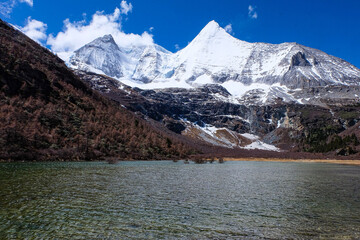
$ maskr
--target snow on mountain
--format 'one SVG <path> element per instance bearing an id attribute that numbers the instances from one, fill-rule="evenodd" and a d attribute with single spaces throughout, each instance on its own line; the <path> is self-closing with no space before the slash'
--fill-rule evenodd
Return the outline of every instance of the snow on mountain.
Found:
<path id="1" fill-rule="evenodd" d="M 182 134 L 214 145 L 229 148 L 255 149 L 263 150 L 276 151 L 280 151 L 280 149 L 273 145 L 265 143 L 260 140 L 260 137 L 249 133 L 240 134 L 234 131 L 232 131 L 226 128 L 218 128 L 214 126 L 207 124 L 202 127 L 184 119 L 182 121 L 185 126 L 186 124 L 186 130 Z"/>
<path id="2" fill-rule="evenodd" d="M 70 62 L 71 67 L 82 70 L 95 72 L 98 73 L 103 73 L 112 77 L 120 78 L 124 76 L 124 68 L 126 64 L 126 58 L 123 53 L 115 42 L 111 35 L 105 35 L 104 37 L 98 38 L 74 52 L 74 55 L 71 57 Z"/>
<path id="3" fill-rule="evenodd" d="M 240 102 L 247 98 L 257 98 L 259 105 L 280 97 L 286 101 L 302 102 L 292 94 L 295 90 L 313 87 L 319 87 L 331 85 L 360 85 L 360 70 L 342 59 L 329 55 L 321 51 L 300 45 L 296 43 L 271 44 L 263 43 L 250 43 L 236 39 L 219 26 L 215 21 L 211 21 L 187 47 L 174 54 L 155 44 L 147 46 L 134 46 L 130 48 L 124 49 L 118 47 L 112 37 L 108 35 L 97 39 L 76 51 L 71 58 L 71 66 L 82 70 L 93 71 L 100 71 L 129 85 L 146 89 L 172 87 L 197 87 L 206 84 L 219 84 L 226 88 L 233 96 L 238 98 Z"/>
<path id="4" fill-rule="evenodd" d="M 241 41 L 234 38 L 230 35 L 215 22 L 210 22 L 188 46 L 175 54 L 172 61 L 169 65 L 173 67 L 175 71 L 173 78 L 184 79 L 190 82 L 195 82 L 200 76 L 201 78 L 200 83 L 204 81 L 204 77 L 208 79 L 208 83 L 218 81 L 217 76 L 222 73 L 230 74 L 235 74 L 234 69 L 242 70 L 238 68 L 245 65 L 247 59 L 251 52 L 251 48 L 252 44 Z"/>
<path id="5" fill-rule="evenodd" d="M 213 83 L 223 83 L 231 80 L 248 85 L 255 83 L 264 83 L 270 85 L 275 83 L 279 83 L 293 89 L 314 86 L 321 86 L 333 83 L 357 84 L 360 77 L 360 70 L 348 63 L 336 57 L 330 56 L 323 52 L 293 43 L 274 44 L 258 43 L 249 43 L 236 39 L 229 34 L 215 22 L 211 21 L 188 46 L 174 55 L 173 62 L 169 64 L 176 70 L 175 78 L 184 78 L 188 81 L 196 83 L 197 79 L 205 76 L 213 81 Z"/>
<path id="6" fill-rule="evenodd" d="M 71 68 L 107 75 L 123 81 L 129 85 L 134 86 L 142 87 L 146 88 L 146 84 L 151 83 L 156 86 L 155 79 L 163 76 L 164 67 L 173 54 L 157 44 L 147 45 L 135 45 L 128 47 L 119 47 L 111 35 L 105 35 L 105 36 L 98 38 L 74 52 L 70 58 L 69 64 Z M 164 84 L 169 87 L 174 87 L 178 85 L 167 84 L 168 82 Z M 165 81 L 159 81 L 159 86 L 163 86 Z M 182 84 L 181 87 L 191 87 L 187 84 Z"/>
<path id="7" fill-rule="evenodd" d="M 215 83 L 220 84 L 224 87 L 233 95 L 242 98 L 247 94 L 253 96 L 255 91 L 260 103 L 264 103 L 278 97 L 282 98 L 286 101 L 298 101 L 289 92 L 289 90 L 338 84 L 349 85 L 359 85 L 360 75 L 360 70 L 345 61 L 327 54 L 318 50 L 309 48 L 295 43 L 272 44 L 260 43 L 249 43 L 236 39 L 229 34 L 215 22 L 211 21 L 188 46 L 174 55 L 173 60 L 169 65 L 173 68 L 175 73 L 171 79 L 182 80 L 195 86 L 207 83 Z"/>
<path id="8" fill-rule="evenodd" d="M 139 58 L 137 65 L 133 74 L 131 78 L 144 83 L 149 83 L 161 75 L 164 70 L 163 67 L 169 60 L 171 56 L 171 52 L 170 52 L 163 48 L 157 45 L 151 45 L 144 48 L 143 52 Z"/>

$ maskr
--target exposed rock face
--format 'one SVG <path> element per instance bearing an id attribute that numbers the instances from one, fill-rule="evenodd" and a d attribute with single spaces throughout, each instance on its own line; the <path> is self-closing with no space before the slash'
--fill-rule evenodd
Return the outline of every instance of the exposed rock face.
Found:
<path id="1" fill-rule="evenodd" d="M 292 56 L 291 60 L 291 64 L 290 68 L 295 67 L 300 67 L 311 66 L 311 65 L 306 58 L 304 53 L 300 52 L 296 53 L 296 54 Z M 317 64 L 315 60 L 314 62 L 316 64 Z"/>
<path id="2" fill-rule="evenodd" d="M 263 144 L 270 144 L 286 150 L 302 150 L 310 149 L 309 144 L 314 144 L 314 132 L 321 131 L 321 136 L 325 139 L 330 136 L 341 132 L 356 124 L 360 119 L 360 114 L 356 109 L 360 108 L 352 99 L 344 99 L 343 103 L 337 100 L 335 105 L 330 99 L 318 98 L 318 102 L 323 102 L 324 106 L 318 106 L 302 104 L 289 104 L 280 99 L 272 105 L 261 106 L 253 105 L 244 105 L 237 102 L 229 102 L 230 93 L 224 88 L 218 85 L 206 85 L 193 89 L 181 89 L 177 88 L 169 89 L 144 90 L 126 86 L 113 79 L 107 77 L 78 71 L 77 74 L 90 83 L 92 87 L 101 91 L 107 96 L 121 103 L 130 110 L 141 113 L 162 123 L 172 131 L 190 136 L 198 140 L 202 138 L 213 144 L 231 147 L 241 147 L 245 148 L 254 144 L 254 137 Z M 327 90 L 322 87 L 316 90 L 312 88 L 307 91 L 314 96 L 314 90 L 320 93 Z M 339 87 L 336 91 L 345 92 L 349 89 Z M 316 141 L 325 141 L 320 138 Z"/>
<path id="3" fill-rule="evenodd" d="M 119 63 L 125 70 L 119 78 L 113 72 L 105 73 L 101 65 L 86 65 L 94 68 L 129 85 L 126 86 L 104 77 L 100 77 L 104 83 L 92 85 L 113 99 L 120 102 L 129 109 L 161 122 L 174 132 L 193 135 L 195 131 L 209 142 L 234 147 L 252 147 L 256 145 L 273 144 L 285 149 L 296 146 L 300 149 L 320 149 L 328 143 L 330 136 L 340 133 L 358 122 L 359 114 L 352 112 L 343 113 L 340 107 L 357 108 L 360 101 L 360 70 L 346 61 L 317 50 L 295 43 L 272 44 L 244 42 L 231 36 L 215 22 L 211 21 L 187 47 L 175 53 L 171 53 L 155 44 L 127 50 L 119 48 L 127 60 Z M 77 72 L 92 83 L 97 77 Z M 74 64 L 74 68 L 93 71 L 83 67 L 80 60 Z M 82 57 L 74 55 L 73 59 Z M 227 141 L 221 140 L 227 136 Z M 324 145 L 317 145 L 316 141 Z M 95 53 L 102 55 L 101 51 Z M 315 148 L 310 146 L 315 144 Z"/>

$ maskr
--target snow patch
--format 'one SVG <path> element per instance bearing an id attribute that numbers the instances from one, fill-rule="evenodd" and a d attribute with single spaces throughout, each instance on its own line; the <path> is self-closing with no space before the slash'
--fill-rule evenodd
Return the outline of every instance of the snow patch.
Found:
<path id="1" fill-rule="evenodd" d="M 192 83 L 193 86 L 199 86 L 207 84 L 212 84 L 214 83 L 211 77 L 212 76 L 206 75 L 208 74 L 204 74 L 200 76 L 194 81 Z"/>
<path id="2" fill-rule="evenodd" d="M 170 81 L 154 81 L 150 83 L 145 83 L 137 81 L 131 80 L 124 78 L 117 79 L 127 85 L 132 87 L 136 87 L 142 89 L 154 89 L 173 88 L 183 88 L 188 89 L 193 88 L 193 87 L 184 81 L 175 81 L 177 80 Z"/>
<path id="3" fill-rule="evenodd" d="M 264 91 L 265 92 L 269 92 L 271 87 L 270 85 L 258 83 L 254 83 L 250 85 L 246 85 L 240 82 L 235 82 L 237 81 L 230 80 L 220 85 L 222 86 L 232 95 L 237 97 L 241 97 L 251 90 L 260 89 Z"/>
<path id="4" fill-rule="evenodd" d="M 259 139 L 259 136 L 253 134 L 247 133 L 243 133 L 245 134 L 240 134 L 243 136 L 249 139 L 254 141 Z"/>
<path id="5" fill-rule="evenodd" d="M 189 127 L 184 131 L 190 131 L 189 126 L 194 128 L 200 131 L 198 135 L 202 140 L 214 145 L 226 147 L 231 148 L 254 149 L 264 150 L 277 151 L 281 150 L 272 145 L 264 143 L 265 142 L 260 141 L 260 137 L 256 135 L 248 133 L 240 134 L 232 131 L 226 128 L 218 128 L 212 125 L 206 124 L 202 127 L 189 121 L 185 119 L 181 120 Z M 242 142 L 239 136 L 245 137 L 251 141 L 251 143 L 245 146 L 241 146 Z M 232 139 L 226 138 L 226 136 L 231 136 Z M 221 134 L 225 132 L 228 134 Z"/>
<path id="6" fill-rule="evenodd" d="M 244 149 L 256 149 L 265 150 L 274 151 L 278 151 L 280 150 L 276 147 L 272 145 L 268 144 L 265 143 L 258 140 L 244 147 Z"/>

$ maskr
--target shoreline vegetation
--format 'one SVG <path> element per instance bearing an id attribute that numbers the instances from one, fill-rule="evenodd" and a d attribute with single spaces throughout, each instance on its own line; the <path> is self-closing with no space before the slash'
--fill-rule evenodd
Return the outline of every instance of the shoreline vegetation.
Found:
<path id="1" fill-rule="evenodd" d="M 355 165 L 360 166 L 360 160 L 347 160 L 327 159 L 296 159 L 276 158 L 224 158 L 224 161 L 252 161 L 271 162 L 293 162 L 312 163 L 327 163 L 338 164 L 351 165 Z"/>
<path id="2" fill-rule="evenodd" d="M 360 160 L 348 160 L 326 159 L 297 159 L 275 158 L 237 158 L 223 157 L 225 158 L 219 157 L 221 158 L 212 158 L 208 159 L 204 158 L 199 158 L 178 160 L 172 160 L 173 162 L 184 161 L 184 163 L 188 163 L 191 161 L 197 164 L 202 164 L 218 162 L 216 163 L 222 163 L 234 161 L 245 161 L 266 162 L 279 162 L 283 163 L 287 162 L 302 163 L 327 163 L 334 164 L 351 165 L 360 166 Z M 112 159 L 106 161 L 110 164 L 115 164 L 122 161 L 138 161 L 136 160 L 118 160 Z"/>
<path id="3" fill-rule="evenodd" d="M 198 164 L 211 163 L 215 162 L 218 163 L 222 163 L 236 161 L 243 161 L 266 162 L 279 162 L 284 163 L 288 162 L 299 163 L 327 163 L 334 164 L 351 165 L 360 166 L 360 160 L 350 160 L 328 159 L 298 159 L 276 158 L 256 158 L 250 157 L 246 158 L 224 157 L 225 158 L 202 159 L 186 159 L 178 160 L 180 159 L 174 160 L 168 159 L 160 160 L 156 159 L 150 160 L 145 160 L 146 161 L 163 161 L 165 160 L 177 162 L 180 161 L 185 161 L 183 162 L 188 163 L 191 161 Z M 130 160 L 123 159 L 119 159 L 111 158 L 109 159 L 99 159 L 99 161 L 106 162 L 110 164 L 115 164 L 120 162 L 129 161 L 145 161 L 143 160 L 139 160 L 129 159 Z M 0 158 L 0 163 L 29 162 L 43 162 L 45 161 L 14 161 L 2 160 Z M 73 161 L 68 161 L 65 160 L 61 161 L 50 161 L 51 162 L 92 162 L 90 161 L 83 160 Z M 46 161 L 45 162 L 50 162 Z"/>

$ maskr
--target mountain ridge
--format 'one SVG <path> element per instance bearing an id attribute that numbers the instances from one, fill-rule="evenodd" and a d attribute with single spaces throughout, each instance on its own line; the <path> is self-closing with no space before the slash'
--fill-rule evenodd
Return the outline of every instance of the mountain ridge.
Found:
<path id="1" fill-rule="evenodd" d="M 288 101 L 302 102 L 301 98 L 295 96 L 289 92 L 298 89 L 335 85 L 347 86 L 351 85 L 360 86 L 360 70 L 344 60 L 327 54 L 319 50 L 311 48 L 295 43 L 270 44 L 266 43 L 249 43 L 235 38 L 229 34 L 214 21 L 210 21 L 185 48 L 175 53 L 159 50 L 155 44 L 136 50 L 142 52 L 137 59 L 131 58 L 133 62 L 132 71 L 128 71 L 120 77 L 116 77 L 116 70 L 110 71 L 99 64 L 88 64 L 84 68 L 79 60 L 80 64 L 71 64 L 75 69 L 103 73 L 109 76 L 114 77 L 128 85 L 146 89 L 151 89 L 172 87 L 189 88 L 198 87 L 205 84 L 218 84 L 226 88 L 235 98 L 240 99 L 247 94 L 252 94 L 253 89 L 258 89 L 263 95 L 256 104 L 269 104 L 279 97 L 283 97 Z M 81 59 L 81 55 L 76 54 L 72 57 L 72 61 Z M 126 68 L 126 62 L 117 64 Z M 113 56 L 109 59 L 119 59 Z"/>
<path id="2" fill-rule="evenodd" d="M 185 48 L 175 53 L 164 55 L 155 51 L 143 54 L 139 59 L 138 74 L 116 79 L 127 85 L 126 90 L 126 101 L 124 102 L 124 93 L 109 86 L 103 93 L 133 110 L 161 122 L 172 131 L 215 145 L 219 145 L 229 148 L 254 149 L 270 149 L 274 151 L 290 150 L 318 152 L 335 150 L 347 154 L 353 153 L 348 149 L 334 149 L 333 138 L 347 129 L 359 134 L 352 127 L 359 122 L 359 114 L 354 112 L 360 100 L 360 70 L 342 59 L 329 55 L 319 50 L 293 43 L 272 44 L 264 43 L 249 43 L 237 39 L 230 35 L 214 21 L 211 21 Z M 95 82 L 102 77 L 89 76 L 85 73 L 81 73 L 89 82 Z M 107 80 L 100 80 L 102 86 L 107 86 Z M 340 106 L 350 110 L 342 111 Z"/>
<path id="3" fill-rule="evenodd" d="M 332 85 L 294 89 L 289 89 L 279 84 L 267 85 L 260 83 L 252 84 L 249 89 L 236 89 L 243 92 L 242 97 L 231 95 L 233 90 L 218 84 L 203 83 L 189 88 L 165 88 L 163 82 L 160 89 L 145 89 L 133 88 L 107 76 L 78 70 L 74 71 L 69 70 L 62 61 L 47 50 L 4 23 L 0 22 L 0 93 L 1 97 L 0 106 L 2 125 L 0 129 L 0 159 L 57 160 L 62 159 L 97 158 L 101 156 L 115 156 L 123 158 L 151 159 L 160 158 L 181 158 L 190 153 L 189 145 L 195 145 L 213 156 L 302 156 L 331 157 L 346 156 L 357 157 L 360 149 L 358 138 L 360 136 L 359 93 L 360 86 L 342 85 Z M 160 51 L 161 61 L 171 54 L 154 45 L 142 52 L 146 47 L 123 51 L 115 46 L 111 36 L 105 36 L 101 41 L 124 53 L 144 59 L 144 66 L 155 66 L 162 70 L 157 64 L 159 59 L 156 51 Z M 312 62 L 301 54 L 297 54 L 290 63 L 295 67 L 309 67 Z M 325 153 L 314 155 L 303 152 Z M 275 95 L 272 103 L 266 101 Z M 99 91 L 104 97 L 94 92 Z"/>

